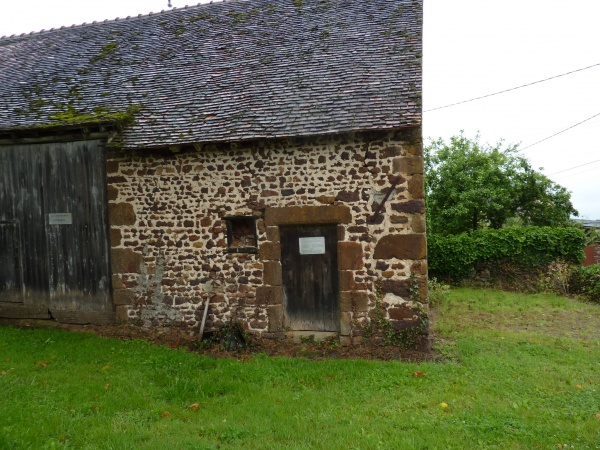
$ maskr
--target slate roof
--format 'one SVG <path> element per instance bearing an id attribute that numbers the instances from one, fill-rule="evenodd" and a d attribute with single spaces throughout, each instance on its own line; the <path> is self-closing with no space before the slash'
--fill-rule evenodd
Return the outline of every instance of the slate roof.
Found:
<path id="1" fill-rule="evenodd" d="M 34 128 L 47 125 L 61 125 L 63 121 L 84 122 L 116 112 L 133 111 L 136 122 L 125 128 L 122 135 L 126 148 L 157 147 L 186 143 L 246 140 L 260 138 L 314 135 L 361 130 L 391 129 L 421 125 L 422 40 L 422 0 L 235 0 L 219 3 L 206 4 L 137 17 L 76 26 L 0 39 L 0 131 Z"/>

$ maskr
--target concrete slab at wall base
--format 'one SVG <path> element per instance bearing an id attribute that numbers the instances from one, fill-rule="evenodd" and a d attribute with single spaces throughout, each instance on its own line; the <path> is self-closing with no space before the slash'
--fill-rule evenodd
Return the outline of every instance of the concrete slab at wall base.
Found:
<path id="1" fill-rule="evenodd" d="M 285 333 L 285 338 L 293 341 L 294 342 L 301 342 L 306 339 L 315 341 L 319 342 L 325 340 L 329 338 L 337 338 L 339 333 L 333 332 L 327 332 L 305 331 L 290 331 Z"/>

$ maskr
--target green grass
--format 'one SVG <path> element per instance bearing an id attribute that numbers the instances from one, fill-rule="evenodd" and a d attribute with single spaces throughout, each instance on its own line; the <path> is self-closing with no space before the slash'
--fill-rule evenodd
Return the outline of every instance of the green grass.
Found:
<path id="1" fill-rule="evenodd" d="M 162 449 L 167 448 L 196 449 L 210 448 L 437 449 L 495 448 L 500 449 L 556 449 L 559 443 L 563 448 L 600 449 L 600 352 L 600 307 L 549 295 L 525 296 L 494 291 L 461 289 L 452 291 L 437 313 L 434 327 L 445 362 L 412 363 L 347 360 L 312 361 L 303 359 L 271 358 L 260 355 L 244 360 L 218 359 L 150 345 L 142 341 L 121 341 L 55 330 L 0 328 L 0 448 Z M 413 377 L 415 371 L 423 372 L 425 376 Z"/>

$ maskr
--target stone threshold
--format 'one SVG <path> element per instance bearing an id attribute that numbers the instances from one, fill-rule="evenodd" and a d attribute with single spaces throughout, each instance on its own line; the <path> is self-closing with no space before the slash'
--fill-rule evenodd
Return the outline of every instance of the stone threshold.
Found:
<path id="1" fill-rule="evenodd" d="M 303 339 L 311 339 L 311 335 L 315 341 L 319 342 L 333 337 L 337 338 L 339 334 L 338 332 L 318 331 L 289 331 L 285 333 L 285 338 L 291 340 L 296 343 L 302 342 Z"/>

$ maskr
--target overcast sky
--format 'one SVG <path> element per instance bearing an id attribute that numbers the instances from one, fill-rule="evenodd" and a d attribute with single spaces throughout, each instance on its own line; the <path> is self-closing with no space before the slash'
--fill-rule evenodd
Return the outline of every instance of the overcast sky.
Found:
<path id="1" fill-rule="evenodd" d="M 441 137 L 447 139 L 463 130 L 469 138 L 479 133 L 481 141 L 494 144 L 502 139 L 508 144 L 518 144 L 524 148 L 600 113 L 600 1 L 596 0 L 443 0 L 425 0 L 424 35 L 424 77 L 423 108 L 427 110 L 509 89 L 587 67 L 596 66 L 531 86 L 460 105 L 424 113 L 423 132 L 425 139 Z M 600 219 L 600 115 L 552 138 L 523 150 L 534 166 L 571 191 L 573 203 L 583 218 Z M 69 25 L 168 10 L 168 0 L 105 0 L 97 2 L 77 0 L 20 0 L 9 2 L 5 1 L 0 16 L 0 36 L 40 30 Z M 171 0 L 173 6 L 182 7 L 187 3 L 177 0 Z"/>

